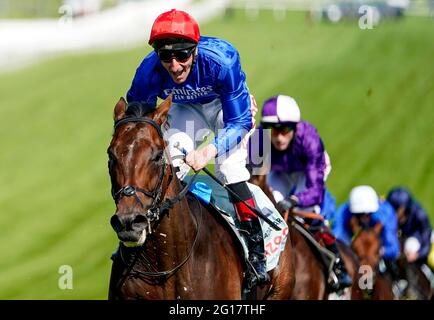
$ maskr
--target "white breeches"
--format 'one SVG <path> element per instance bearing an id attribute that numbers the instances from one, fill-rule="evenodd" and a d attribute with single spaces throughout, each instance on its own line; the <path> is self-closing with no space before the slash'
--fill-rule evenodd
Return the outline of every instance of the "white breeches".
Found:
<path id="1" fill-rule="evenodd" d="M 184 149 L 187 153 L 199 147 L 204 141 L 208 140 L 207 145 L 213 139 L 220 129 L 224 129 L 223 115 L 220 100 L 217 99 L 207 104 L 180 104 L 176 103 L 172 104 L 169 114 L 168 122 L 170 127 L 165 131 L 164 135 L 169 147 L 169 152 L 173 165 L 179 169 L 177 176 L 182 180 L 188 173 L 191 168 L 178 158 L 183 154 L 176 146 Z M 215 168 L 217 177 L 226 184 L 231 184 L 248 180 L 250 176 L 249 172 L 246 167 L 247 151 L 247 141 L 250 135 L 250 133 L 244 137 L 241 143 L 235 146 L 226 154 L 220 156 L 215 159 Z"/>
<path id="2" fill-rule="evenodd" d="M 291 195 L 304 191 L 306 187 L 306 181 L 305 176 L 303 172 L 295 172 L 289 175 L 284 172 L 271 171 L 267 178 L 267 182 L 271 189 L 275 200 L 277 202 L 287 198 Z M 313 212 L 320 213 L 320 206 L 318 205 L 307 207 L 303 207 L 304 210 Z"/>
<path id="3" fill-rule="evenodd" d="M 291 174 L 288 174 L 284 172 L 271 171 L 267 177 L 267 182 L 271 189 L 276 202 L 278 202 L 289 197 L 291 195 L 304 191 L 306 188 L 306 178 L 304 172 L 295 172 Z M 330 173 L 332 168 L 330 158 L 327 152 L 324 151 L 325 158 L 325 162 L 326 166 L 324 170 L 324 181 L 326 181 Z M 304 210 L 320 213 L 320 206 L 318 205 L 307 207 L 303 207 Z"/>
<path id="4" fill-rule="evenodd" d="M 271 171 L 267 178 L 267 182 L 270 187 L 276 202 L 286 199 L 291 195 L 301 192 L 306 189 L 306 178 L 303 172 L 295 172 L 291 174 L 287 174 L 286 172 L 275 171 Z M 303 207 L 304 210 L 313 212 L 320 213 L 321 209 L 319 205 L 308 207 Z"/>

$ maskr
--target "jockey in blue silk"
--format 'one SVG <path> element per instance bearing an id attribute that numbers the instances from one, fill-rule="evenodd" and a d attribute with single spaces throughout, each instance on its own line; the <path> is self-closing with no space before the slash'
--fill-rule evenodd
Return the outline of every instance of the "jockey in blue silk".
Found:
<path id="1" fill-rule="evenodd" d="M 390 190 L 387 196 L 387 199 L 396 211 L 398 219 L 398 226 L 401 233 L 405 240 L 403 247 L 403 252 L 408 262 L 418 264 L 426 274 L 430 281 L 433 288 L 434 286 L 434 272 L 433 274 L 434 263 L 430 263 L 428 256 L 433 255 L 432 246 L 432 239 L 434 236 L 431 224 L 428 217 L 427 213 L 419 203 L 413 196 L 407 188 L 403 187 L 395 187 Z M 430 268 L 424 268 L 423 265 L 426 265 Z M 434 255 L 429 258 L 433 259 Z"/>
<path id="2" fill-rule="evenodd" d="M 317 130 L 313 125 L 306 121 L 301 120 L 300 109 L 297 103 L 291 96 L 279 95 L 270 98 L 263 103 L 260 131 L 256 130 L 255 135 L 263 136 L 257 140 L 252 136 L 252 141 L 259 141 L 259 150 L 254 150 L 256 145 L 252 142 L 250 146 L 251 165 L 255 153 L 262 154 L 266 153 L 265 147 L 267 136 L 271 145 L 269 157 L 265 162 L 271 168 L 267 177 L 267 183 L 270 187 L 278 208 L 282 212 L 296 207 L 305 211 L 309 211 L 328 216 L 335 210 L 335 201 L 332 195 L 326 190 L 325 181 L 331 169 L 330 160 Z M 326 247 L 336 255 L 336 262 L 333 270 L 337 277 L 337 283 L 331 284 L 338 290 L 353 284 L 347 272 L 335 242 L 335 238 L 320 220 L 305 219 L 306 223 L 319 230 L 315 235 L 322 239 Z M 271 129 L 271 137 L 267 134 L 262 129 Z"/>
<path id="3" fill-rule="evenodd" d="M 394 280 L 398 280 L 399 276 L 398 268 L 396 264 L 396 261 L 400 253 L 400 246 L 398 238 L 398 223 L 394 209 L 387 201 L 380 200 L 375 190 L 371 186 L 364 185 L 353 188 L 350 193 L 349 201 L 341 205 L 336 212 L 332 226 L 333 231 L 336 237 L 348 245 L 351 245 L 353 235 L 350 226 L 350 221 L 353 215 L 360 217 L 367 217 L 369 227 L 373 226 L 380 222 L 383 226 L 381 234 L 382 245 L 381 254 L 386 266 Z"/>
<path id="4" fill-rule="evenodd" d="M 206 166 L 211 160 L 215 160 L 215 166 L 217 177 L 243 200 L 251 206 L 256 208 L 253 196 L 246 182 L 251 176 L 246 167 L 247 151 L 246 145 L 254 122 L 251 111 L 256 111 L 256 104 L 247 87 L 245 74 L 241 67 L 239 53 L 229 42 L 216 38 L 200 36 L 198 23 L 186 12 L 173 9 L 158 16 L 152 27 L 149 43 L 155 49 L 140 63 L 127 95 L 127 102 L 138 103 L 144 108 L 154 109 L 158 98 L 164 99 L 171 95 L 173 104 L 169 112 L 168 128 L 165 132 L 165 138 L 168 142 L 169 152 L 178 177 L 182 180 L 191 168 L 198 171 Z M 258 275 L 257 279 L 250 279 L 259 284 L 267 283 L 270 278 L 266 271 L 266 264 L 261 226 L 257 215 L 243 203 L 232 198 L 242 229 L 246 230 L 250 236 L 248 240 L 249 258 Z M 216 137 L 210 144 L 206 138 L 212 133 Z M 179 159 L 185 149 L 187 153 L 185 160 Z M 204 142 L 204 147 L 198 148 Z"/>
<path id="5" fill-rule="evenodd" d="M 322 204 L 320 209 L 321 215 L 323 215 L 328 225 L 334 219 L 334 215 L 336 210 L 336 199 L 328 189 L 326 189 L 324 195 Z"/>
<path id="6" fill-rule="evenodd" d="M 138 68 L 131 87 L 127 94 L 127 102 L 142 102 L 149 105 L 155 106 L 158 98 L 166 99 L 171 93 L 173 102 L 177 104 L 199 104 L 208 106 L 203 110 L 211 120 L 217 120 L 220 109 L 222 111 L 224 127 L 213 142 L 218 155 L 222 155 L 238 144 L 245 134 L 249 132 L 252 127 L 252 117 L 250 109 L 250 95 L 245 81 L 246 77 L 241 67 L 239 54 L 231 44 L 221 39 L 202 36 L 194 49 L 198 54 L 192 53 L 194 60 L 188 77 L 179 84 L 174 74 L 167 71 L 161 62 L 156 51 L 151 52 L 143 61 Z M 214 107 L 211 103 L 218 99 L 220 103 L 219 108 Z"/>

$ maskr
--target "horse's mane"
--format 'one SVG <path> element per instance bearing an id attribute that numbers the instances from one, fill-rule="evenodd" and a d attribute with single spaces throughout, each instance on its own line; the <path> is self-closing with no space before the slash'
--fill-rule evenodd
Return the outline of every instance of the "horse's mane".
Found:
<path id="1" fill-rule="evenodd" d="M 149 103 L 143 101 L 141 102 L 132 102 L 128 104 L 125 113 L 125 117 L 132 118 L 137 118 L 146 116 L 146 115 L 155 110 L 155 106 Z"/>

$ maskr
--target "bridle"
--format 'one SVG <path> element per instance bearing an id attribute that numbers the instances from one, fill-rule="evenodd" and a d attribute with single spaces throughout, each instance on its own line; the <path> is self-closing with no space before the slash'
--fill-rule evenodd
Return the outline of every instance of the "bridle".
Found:
<path id="1" fill-rule="evenodd" d="M 164 155 L 159 162 L 159 167 L 161 167 L 159 179 L 156 187 L 152 192 L 144 190 L 145 189 L 136 186 L 128 185 L 120 187 L 117 191 L 112 193 L 113 198 L 117 203 L 123 196 L 129 197 L 134 196 L 135 200 L 139 203 L 142 208 L 144 208 L 144 206 L 137 194 L 139 192 L 152 199 L 152 203 L 145 214 L 148 224 L 148 232 L 152 233 L 151 223 L 160 219 L 160 213 L 173 206 L 174 202 L 169 199 L 162 203 L 160 202 L 163 191 L 163 182 L 169 167 L 171 172 L 168 179 L 167 186 L 169 185 L 173 176 L 172 167 L 166 162 Z M 114 127 L 115 130 L 123 124 L 132 122 L 137 123 L 147 123 L 156 129 L 160 137 L 163 138 L 163 133 L 159 125 L 153 120 L 147 117 L 125 117 L 115 122 Z"/>
<path id="2" fill-rule="evenodd" d="M 166 191 L 172 180 L 173 176 L 173 168 L 163 156 L 159 164 L 161 168 L 158 182 L 156 188 L 152 191 L 147 191 L 142 188 L 136 186 L 128 185 L 120 187 L 116 192 L 112 192 L 113 199 L 117 202 L 123 197 L 129 197 L 133 196 L 143 209 L 144 206 L 137 194 L 139 192 L 152 199 L 152 203 L 145 214 L 148 224 L 148 234 L 152 233 L 151 223 L 160 221 L 160 214 L 173 207 L 173 205 L 182 200 L 186 195 L 199 172 L 196 172 L 192 178 L 180 192 L 175 197 L 167 199 L 162 203 L 163 185 L 164 179 L 169 169 L 171 170 L 166 185 Z M 163 277 L 167 277 L 173 274 L 187 262 L 191 255 L 197 241 L 201 223 L 195 217 L 196 233 L 190 251 L 180 264 L 176 266 L 172 269 L 167 271 L 145 272 L 146 271 L 133 271 L 142 276 Z M 163 133 L 161 127 L 153 120 L 147 117 L 135 117 L 126 117 L 116 121 L 114 125 L 115 130 L 122 125 L 128 123 L 145 123 L 150 125 L 157 130 L 159 137 L 163 139 Z M 120 245 L 119 250 L 122 261 L 129 267 L 131 272 L 137 259 L 137 255 L 130 266 L 123 257 L 122 252 L 123 246 Z"/>

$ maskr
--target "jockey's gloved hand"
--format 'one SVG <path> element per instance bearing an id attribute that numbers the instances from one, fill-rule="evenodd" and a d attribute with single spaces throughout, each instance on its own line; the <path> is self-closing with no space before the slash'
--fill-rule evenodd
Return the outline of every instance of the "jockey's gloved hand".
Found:
<path id="1" fill-rule="evenodd" d="M 296 206 L 298 206 L 298 200 L 296 197 L 292 196 L 290 197 L 282 200 L 277 203 L 277 209 L 281 212 L 285 212 L 291 209 Z"/>

